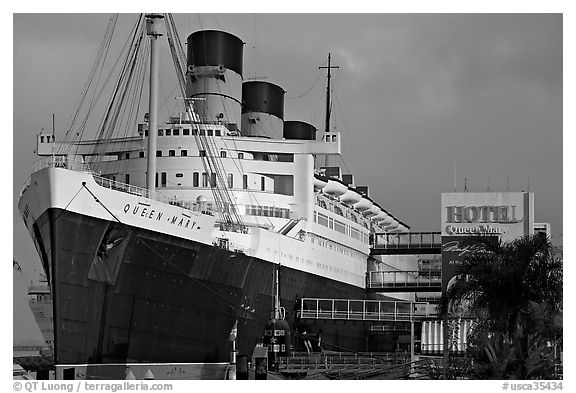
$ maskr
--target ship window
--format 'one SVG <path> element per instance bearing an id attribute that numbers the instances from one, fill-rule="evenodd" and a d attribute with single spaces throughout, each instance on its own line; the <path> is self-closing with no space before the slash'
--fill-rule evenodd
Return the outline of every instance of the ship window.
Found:
<path id="1" fill-rule="evenodd" d="M 40 136 L 40 142 L 43 143 L 44 143 L 44 136 Z"/>
<path id="2" fill-rule="evenodd" d="M 181 150 L 181 156 L 183 157 L 187 156 L 187 150 Z"/>
<path id="3" fill-rule="evenodd" d="M 238 159 L 243 159 L 244 158 L 244 154 L 242 153 L 238 153 Z"/>
<path id="4" fill-rule="evenodd" d="M 192 135 L 194 136 L 198 135 L 198 130 L 194 129 L 192 131 Z"/>
<path id="5" fill-rule="evenodd" d="M 163 130 L 158 130 L 158 136 L 163 136 Z"/>
<path id="6" fill-rule="evenodd" d="M 352 238 L 359 240 L 360 240 L 360 233 L 357 229 L 353 228 L 351 228 L 351 232 L 350 233 Z"/>
<path id="7" fill-rule="evenodd" d="M 228 186 L 229 188 L 233 188 L 233 174 L 228 174 Z"/>
<path id="8" fill-rule="evenodd" d="M 211 177 L 210 182 L 211 187 L 214 188 L 216 187 L 216 173 L 211 173 Z"/>
<path id="9" fill-rule="evenodd" d="M 265 191 L 265 177 L 261 177 L 261 191 Z"/>
<path id="10" fill-rule="evenodd" d="M 166 129 L 165 131 L 165 135 L 167 136 L 171 136 L 171 129 Z"/>
<path id="11" fill-rule="evenodd" d="M 169 155 L 170 157 L 174 157 L 175 155 L 175 150 L 169 150 Z"/>
<path id="12" fill-rule="evenodd" d="M 180 134 L 179 129 L 174 129 L 173 132 L 173 136 L 179 136 Z"/>
<path id="13" fill-rule="evenodd" d="M 193 187 L 198 187 L 199 185 L 199 174 L 198 172 L 194 172 L 193 175 Z"/>
<path id="14" fill-rule="evenodd" d="M 144 133 L 147 138 L 148 135 L 148 130 L 144 130 L 146 131 Z"/>
<path id="15" fill-rule="evenodd" d="M 321 225 L 328 227 L 328 217 L 326 215 L 319 213 L 318 214 L 318 223 Z"/>
<path id="16" fill-rule="evenodd" d="M 206 151 L 204 150 L 200 150 L 199 152 L 199 156 L 202 157 L 206 157 Z"/>
<path id="17" fill-rule="evenodd" d="M 155 176 L 155 186 L 157 189 L 158 185 L 158 173 L 156 173 Z"/>
<path id="18" fill-rule="evenodd" d="M 248 189 L 248 177 L 247 175 L 243 175 L 243 189 Z"/>
<path id="19" fill-rule="evenodd" d="M 344 223 L 337 220 L 334 220 L 334 229 L 339 232 L 343 234 L 346 234 L 346 226 Z"/>
<path id="20" fill-rule="evenodd" d="M 161 175 L 161 187 L 166 187 L 166 178 L 167 180 L 166 172 L 162 172 Z"/>
<path id="21" fill-rule="evenodd" d="M 113 174 L 112 179 L 115 183 L 116 179 L 116 176 L 114 175 Z"/>
<path id="22" fill-rule="evenodd" d="M 139 158 L 144 158 L 144 151 L 140 151 L 139 154 Z"/>
<path id="23" fill-rule="evenodd" d="M 207 130 L 207 135 L 209 136 L 213 136 L 213 130 Z"/>
<path id="24" fill-rule="evenodd" d="M 226 158 L 227 153 L 225 152 L 227 151 L 221 151 L 220 154 L 221 158 Z"/>
<path id="25" fill-rule="evenodd" d="M 176 176 L 178 178 L 182 178 L 183 176 L 183 174 L 181 173 L 176 173 L 175 177 Z"/>
<path id="26" fill-rule="evenodd" d="M 130 184 L 130 174 L 126 174 L 125 177 L 125 182 L 126 184 Z"/>
<path id="27" fill-rule="evenodd" d="M 202 187 L 208 187 L 208 174 L 205 172 L 203 172 L 202 175 Z"/>
<path id="28" fill-rule="evenodd" d="M 125 153 L 125 159 L 130 159 L 130 153 Z"/>
<path id="29" fill-rule="evenodd" d="M 162 152 L 161 150 L 157 150 L 156 153 L 156 157 L 162 157 Z"/>
<path id="30" fill-rule="evenodd" d="M 189 136 L 190 134 L 190 129 L 183 129 L 183 135 L 185 136 Z"/>
<path id="31" fill-rule="evenodd" d="M 199 130 L 199 134 L 200 136 L 204 136 L 205 134 L 205 130 Z"/>
<path id="32" fill-rule="evenodd" d="M 221 136 L 221 130 L 215 130 L 215 135 L 217 136 Z"/>

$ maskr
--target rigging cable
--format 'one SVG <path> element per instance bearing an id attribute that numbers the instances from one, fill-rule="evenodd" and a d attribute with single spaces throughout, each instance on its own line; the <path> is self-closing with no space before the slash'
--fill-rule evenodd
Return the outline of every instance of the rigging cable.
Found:
<path id="1" fill-rule="evenodd" d="M 111 16 L 106 30 L 99 49 L 97 53 L 95 62 L 93 64 L 89 73 L 88 79 L 85 84 L 84 88 L 77 103 L 76 107 L 72 114 L 69 127 L 65 134 L 67 137 L 75 124 L 93 81 L 97 73 L 101 76 L 102 69 L 105 62 L 110 44 L 115 28 L 118 17 L 118 13 Z M 101 71 L 98 73 L 98 68 Z"/>
<path id="2" fill-rule="evenodd" d="M 206 138 L 206 132 L 198 127 L 198 118 L 192 106 L 191 100 L 185 98 L 184 103 L 191 120 L 192 126 L 196 128 L 196 133 L 193 133 L 201 156 L 206 175 L 211 174 L 210 185 L 219 213 L 224 222 L 225 226 L 233 230 L 238 229 L 243 231 L 245 226 L 239 214 L 235 208 L 227 186 L 227 176 L 220 160 L 216 158 L 212 149 Z M 167 35 L 172 57 L 175 67 L 183 97 L 186 97 L 186 90 L 185 69 L 186 60 L 172 15 L 167 15 Z M 204 157 L 200 152 L 200 147 L 205 151 Z M 215 182 L 211 179 L 214 175 L 217 177 Z"/>

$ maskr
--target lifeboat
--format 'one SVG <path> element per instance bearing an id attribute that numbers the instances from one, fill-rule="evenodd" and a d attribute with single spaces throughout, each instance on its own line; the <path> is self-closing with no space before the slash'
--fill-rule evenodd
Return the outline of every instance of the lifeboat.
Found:
<path id="1" fill-rule="evenodd" d="M 393 223 L 394 219 L 393 217 L 386 213 L 383 213 L 387 215 L 381 220 L 380 225 L 383 226 L 389 225 Z"/>
<path id="2" fill-rule="evenodd" d="M 372 221 L 376 223 L 378 223 L 386 219 L 387 218 L 389 218 L 389 215 L 383 211 L 380 211 L 376 216 L 372 217 Z"/>
<path id="3" fill-rule="evenodd" d="M 353 204 L 359 202 L 362 198 L 362 196 L 355 191 L 349 188 L 347 192 L 340 196 L 340 200 L 345 203 L 349 204 Z"/>
<path id="4" fill-rule="evenodd" d="M 395 229 L 399 227 L 400 223 L 396 220 L 394 219 L 392 223 L 389 225 L 385 227 L 386 232 L 387 231 L 390 231 Z"/>
<path id="5" fill-rule="evenodd" d="M 314 188 L 322 189 L 326 186 L 328 182 L 319 177 L 315 176 L 313 178 L 313 182 Z"/>
<path id="6" fill-rule="evenodd" d="M 326 185 L 323 189 L 323 192 L 331 195 L 340 196 L 344 194 L 348 191 L 348 187 L 345 185 L 337 181 L 329 179 Z"/>
<path id="7" fill-rule="evenodd" d="M 359 202 L 354 205 L 354 208 L 362 212 L 366 210 L 371 208 L 373 204 L 370 200 L 366 198 L 362 198 Z"/>
<path id="8" fill-rule="evenodd" d="M 370 217 L 375 216 L 381 212 L 381 208 L 378 205 L 374 204 L 368 209 L 366 210 L 362 213 L 365 217 Z"/>

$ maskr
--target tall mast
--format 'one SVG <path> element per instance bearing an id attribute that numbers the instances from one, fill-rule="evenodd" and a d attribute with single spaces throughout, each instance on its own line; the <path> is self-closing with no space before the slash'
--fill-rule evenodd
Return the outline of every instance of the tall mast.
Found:
<path id="1" fill-rule="evenodd" d="M 331 109 L 330 90 L 331 68 L 338 69 L 340 66 L 331 66 L 331 55 L 329 52 L 328 57 L 328 66 L 322 66 L 317 68 L 322 69 L 328 69 L 327 76 L 326 104 L 325 125 L 325 131 L 326 133 L 330 131 L 330 117 Z M 328 166 L 329 158 L 328 154 L 325 157 L 325 165 Z"/>
<path id="2" fill-rule="evenodd" d="M 151 41 L 150 76 L 149 109 L 148 143 L 147 166 L 147 187 L 151 195 L 155 189 L 156 171 L 157 124 L 157 101 L 158 79 L 158 61 L 159 57 L 158 38 L 163 35 L 163 16 L 159 14 L 148 14 L 146 22 L 147 33 L 150 37 Z"/>

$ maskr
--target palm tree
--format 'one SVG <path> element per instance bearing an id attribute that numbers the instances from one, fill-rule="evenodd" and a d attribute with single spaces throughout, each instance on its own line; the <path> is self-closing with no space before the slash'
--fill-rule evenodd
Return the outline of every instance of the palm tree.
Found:
<path id="1" fill-rule="evenodd" d="M 542 235 L 522 237 L 506 244 L 493 236 L 472 237 L 467 240 L 479 246 L 480 251 L 469 255 L 464 261 L 459 271 L 458 279 L 443 295 L 440 302 L 440 312 L 444 317 L 465 316 L 474 318 L 475 324 L 468 338 L 470 355 L 475 361 L 478 377 L 531 379 L 545 377 L 551 378 L 551 368 L 554 364 L 554 345 L 562 342 L 562 261 L 554 257 L 550 240 Z"/>

